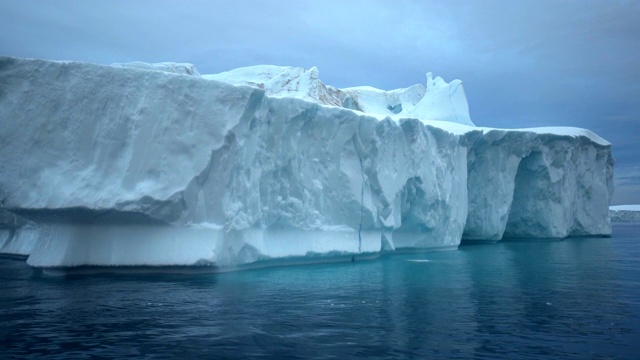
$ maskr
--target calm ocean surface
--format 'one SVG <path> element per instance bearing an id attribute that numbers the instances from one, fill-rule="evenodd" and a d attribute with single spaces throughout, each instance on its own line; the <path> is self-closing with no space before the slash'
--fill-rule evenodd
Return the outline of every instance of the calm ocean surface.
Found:
<path id="1" fill-rule="evenodd" d="M 92 275 L 60 277 L 47 276 L 28 267 L 23 260 L 0 258 L 0 359 L 33 357 L 66 359 L 106 357 L 161 358 L 342 358 L 365 357 L 388 358 L 554 358 L 571 359 L 609 358 L 640 359 L 640 224 L 614 226 L 613 238 L 589 238 L 550 242 L 503 242 L 495 244 L 461 246 L 458 251 L 390 255 L 376 260 L 347 263 L 284 267 L 220 274 L 192 275 Z"/>

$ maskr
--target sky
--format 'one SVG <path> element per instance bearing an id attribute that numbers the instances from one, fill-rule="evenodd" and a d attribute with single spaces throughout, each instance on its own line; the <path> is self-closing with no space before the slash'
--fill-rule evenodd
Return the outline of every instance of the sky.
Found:
<path id="1" fill-rule="evenodd" d="M 425 73 L 429 71 L 448 80 L 463 79 L 472 119 L 478 126 L 509 128 L 545 126 L 574 126 L 590 129 L 612 143 L 616 161 L 612 204 L 640 204 L 640 18 L 640 1 L 483 0 L 479 1 L 374 0 L 360 1 L 263 0 L 201 1 L 135 0 L 0 0 L 0 55 L 90 62 L 102 64 L 133 61 L 157 62 L 168 61 L 194 63 L 201 74 L 220 72 L 243 66 L 269 64 L 319 68 L 322 82 L 338 87 L 368 85 L 388 90 L 426 82 Z"/>

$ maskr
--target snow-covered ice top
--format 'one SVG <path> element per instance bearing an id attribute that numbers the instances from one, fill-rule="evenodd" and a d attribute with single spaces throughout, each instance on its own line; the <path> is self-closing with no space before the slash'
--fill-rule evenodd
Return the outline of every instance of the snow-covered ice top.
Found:
<path id="1" fill-rule="evenodd" d="M 502 133 L 505 134 L 508 132 L 527 132 L 541 135 L 550 134 L 557 136 L 564 136 L 574 138 L 584 137 L 596 144 L 604 146 L 609 146 L 612 144 L 593 132 L 587 129 L 572 127 L 547 127 L 531 128 L 509 129 L 502 129 L 481 127 L 483 128 L 477 128 L 484 132 Z M 449 125 L 447 129 L 452 128 Z"/>
<path id="2" fill-rule="evenodd" d="M 491 132 L 495 135 L 512 131 L 530 132 L 538 134 L 551 134 L 572 137 L 585 137 L 600 145 L 607 146 L 611 144 L 590 130 L 572 127 L 547 127 L 512 129 L 501 129 L 478 127 L 471 120 L 465 92 L 461 80 L 454 80 L 448 83 L 440 77 L 433 78 L 432 72 L 427 73 L 427 85 L 417 84 L 404 88 L 386 91 L 369 86 L 362 86 L 339 89 L 325 84 L 319 79 L 319 71 L 316 66 L 309 69 L 299 67 L 268 65 L 260 65 L 243 67 L 216 74 L 200 74 L 194 64 L 186 63 L 164 62 L 158 63 L 130 62 L 128 63 L 115 63 L 110 66 L 197 76 L 207 79 L 219 81 L 234 85 L 248 86 L 264 90 L 266 95 L 278 98 L 296 98 L 324 105 L 345 108 L 369 114 L 381 120 L 385 118 L 399 119 L 404 118 L 414 118 L 458 135 L 466 134 L 472 131 Z"/>
<path id="3" fill-rule="evenodd" d="M 246 85 L 264 89 L 269 96 L 298 98 L 317 103 L 360 111 L 368 114 L 407 118 L 416 118 L 420 120 L 439 120 L 474 126 L 470 118 L 468 105 L 462 82 L 457 79 L 448 84 L 440 77 L 433 78 L 432 74 L 428 72 L 426 87 L 420 83 L 409 87 L 387 91 L 367 86 L 354 87 L 341 89 L 326 85 L 319 79 L 319 71 L 315 66 L 310 69 L 269 65 L 259 65 L 240 68 L 217 74 L 202 75 L 203 78 L 220 81 L 236 85 Z"/>

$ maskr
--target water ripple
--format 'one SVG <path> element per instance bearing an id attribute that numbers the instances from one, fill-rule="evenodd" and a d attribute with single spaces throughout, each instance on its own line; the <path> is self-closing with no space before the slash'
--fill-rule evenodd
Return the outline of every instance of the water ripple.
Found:
<path id="1" fill-rule="evenodd" d="M 97 357 L 174 358 L 214 357 L 287 358 L 425 358 L 532 359 L 635 358 L 640 352 L 640 230 L 640 226 L 619 228 L 612 239 L 578 239 L 556 242 L 515 242 L 461 247 L 459 251 L 391 256 L 368 262 L 277 268 L 234 273 L 201 275 L 99 275 L 62 278 L 47 277 L 14 259 L 0 259 L 0 322 L 0 358 L 20 358 L 81 359 Z"/>

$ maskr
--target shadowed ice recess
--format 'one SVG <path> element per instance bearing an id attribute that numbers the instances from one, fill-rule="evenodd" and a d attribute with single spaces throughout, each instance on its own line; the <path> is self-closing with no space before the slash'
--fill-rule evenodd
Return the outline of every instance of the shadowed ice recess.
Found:
<path id="1" fill-rule="evenodd" d="M 608 205 L 612 192 L 613 161 L 610 144 L 588 130 L 564 127 L 504 130 L 476 127 L 471 121 L 462 81 L 447 82 L 428 73 L 426 84 L 388 91 L 365 87 L 337 89 L 320 82 L 318 69 L 265 66 L 242 68 L 215 75 L 201 75 L 191 64 L 115 64 L 111 66 L 0 57 L 0 64 L 0 252 L 28 256 L 28 265 L 46 268 L 112 266 L 202 266 L 221 271 L 257 265 L 358 260 L 389 251 L 456 249 L 461 241 L 497 241 L 505 237 L 542 239 L 611 234 Z"/>

